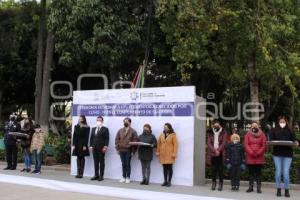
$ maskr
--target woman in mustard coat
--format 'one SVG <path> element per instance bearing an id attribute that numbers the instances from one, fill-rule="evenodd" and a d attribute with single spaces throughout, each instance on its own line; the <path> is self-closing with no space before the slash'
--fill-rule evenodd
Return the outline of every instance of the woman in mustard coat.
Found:
<path id="1" fill-rule="evenodd" d="M 157 149 L 157 153 L 156 153 L 159 158 L 160 162 L 163 166 L 164 178 L 164 183 L 161 185 L 164 186 L 170 187 L 171 185 L 171 181 L 173 173 L 173 165 L 175 161 L 177 155 L 177 151 L 178 145 L 176 135 L 170 123 L 166 123 L 164 126 L 164 130 L 161 134 L 158 140 Z"/>

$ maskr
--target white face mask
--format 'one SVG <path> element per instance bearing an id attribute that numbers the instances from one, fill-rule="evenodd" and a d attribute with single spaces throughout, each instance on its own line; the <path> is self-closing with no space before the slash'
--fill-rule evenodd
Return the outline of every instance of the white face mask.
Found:
<path id="1" fill-rule="evenodd" d="M 286 127 L 286 123 L 279 123 L 279 124 L 281 128 L 285 128 Z"/>
<path id="2" fill-rule="evenodd" d="M 240 141 L 237 140 L 233 140 L 233 143 L 236 144 Z"/>
<path id="3" fill-rule="evenodd" d="M 96 122 L 97 126 L 102 126 L 103 123 L 99 121 Z"/>

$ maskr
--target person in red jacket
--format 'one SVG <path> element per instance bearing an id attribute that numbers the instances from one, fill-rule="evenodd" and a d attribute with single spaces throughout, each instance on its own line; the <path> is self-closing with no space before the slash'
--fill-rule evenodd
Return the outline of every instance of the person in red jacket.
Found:
<path id="1" fill-rule="evenodd" d="M 212 172 L 212 185 L 211 189 L 214 190 L 216 189 L 216 184 L 217 174 L 219 178 L 219 183 L 218 190 L 222 192 L 223 186 L 223 177 L 224 177 L 223 173 L 224 163 L 226 159 L 225 155 L 226 137 L 227 133 L 226 132 L 222 127 L 219 121 L 215 120 L 212 125 L 212 129 L 208 130 L 208 135 L 207 144 L 208 148 L 207 161 L 211 166 Z"/>
<path id="2" fill-rule="evenodd" d="M 259 125 L 257 122 L 253 122 L 250 129 L 246 134 L 244 138 L 244 147 L 246 155 L 246 163 L 248 167 L 249 171 L 249 187 L 247 191 L 249 194 L 249 192 L 253 192 L 254 180 L 256 177 L 257 187 L 257 193 L 261 193 L 261 173 L 262 167 L 265 163 L 265 157 L 266 141 L 266 137 L 262 130 L 261 130 Z"/>

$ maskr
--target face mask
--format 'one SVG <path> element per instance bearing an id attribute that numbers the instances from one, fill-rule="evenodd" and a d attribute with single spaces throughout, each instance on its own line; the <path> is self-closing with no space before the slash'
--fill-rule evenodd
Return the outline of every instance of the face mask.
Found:
<path id="1" fill-rule="evenodd" d="M 256 133 L 260 130 L 257 128 L 252 128 L 252 132 L 255 133 Z"/>
<path id="2" fill-rule="evenodd" d="M 149 133 L 151 132 L 147 129 L 144 129 L 143 132 L 148 134 Z"/>
<path id="3" fill-rule="evenodd" d="M 286 123 L 279 123 L 279 124 L 281 128 L 285 128 L 286 127 Z"/>
<path id="4" fill-rule="evenodd" d="M 96 122 L 97 126 L 102 126 L 103 123 L 99 121 Z"/>
<path id="5" fill-rule="evenodd" d="M 128 127 L 129 125 L 126 121 L 124 124 L 125 127 Z"/>
<path id="6" fill-rule="evenodd" d="M 165 133 L 169 133 L 169 130 L 167 129 L 164 130 Z"/>
<path id="7" fill-rule="evenodd" d="M 220 129 L 220 127 L 215 127 L 213 128 L 214 132 L 218 132 Z"/>
<path id="8" fill-rule="evenodd" d="M 233 143 L 236 144 L 240 141 L 237 140 L 233 140 Z"/>

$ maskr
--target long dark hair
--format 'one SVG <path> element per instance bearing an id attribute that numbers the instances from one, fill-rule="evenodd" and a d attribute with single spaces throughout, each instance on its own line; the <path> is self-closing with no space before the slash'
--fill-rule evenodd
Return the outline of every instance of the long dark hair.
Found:
<path id="1" fill-rule="evenodd" d="M 86 125 L 87 125 L 87 121 L 85 115 L 80 115 L 80 118 L 84 119 L 83 120 L 83 124 Z"/>
<path id="2" fill-rule="evenodd" d="M 167 126 L 169 130 L 170 133 L 174 133 L 174 130 L 171 124 L 169 123 L 165 123 L 165 126 Z"/>
<path id="3" fill-rule="evenodd" d="M 279 116 L 275 127 L 273 131 L 276 135 L 277 134 L 280 133 L 282 129 L 281 128 L 279 124 L 280 120 L 283 120 L 281 119 L 285 120 L 286 124 L 287 125 L 283 128 L 286 129 L 292 132 L 292 130 L 289 126 L 289 122 L 287 117 L 285 116 Z"/>

